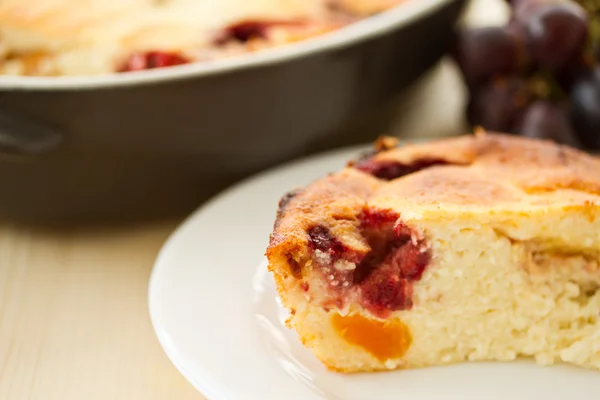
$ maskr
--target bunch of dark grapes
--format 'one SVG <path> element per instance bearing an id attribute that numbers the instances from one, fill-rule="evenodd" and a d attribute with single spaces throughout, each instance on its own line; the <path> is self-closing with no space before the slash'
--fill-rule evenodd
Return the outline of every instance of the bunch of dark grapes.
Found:
<path id="1" fill-rule="evenodd" d="M 480 126 L 488 130 L 507 132 L 530 137 L 553 139 L 558 142 L 592 150 L 600 150 L 600 0 L 509 0 L 511 11 L 510 21 L 504 26 L 464 28 L 458 33 L 454 56 L 469 89 L 468 120 L 473 127 Z"/>

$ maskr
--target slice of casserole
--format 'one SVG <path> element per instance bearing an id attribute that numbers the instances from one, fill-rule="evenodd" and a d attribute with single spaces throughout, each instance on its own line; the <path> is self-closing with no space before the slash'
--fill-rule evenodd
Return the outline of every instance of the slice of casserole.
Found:
<path id="1" fill-rule="evenodd" d="M 289 325 L 329 369 L 350 372 L 420 367 L 481 360 L 510 360 L 528 356 L 545 365 L 562 362 L 599 370 L 600 364 L 600 160 L 580 151 L 550 142 L 489 133 L 445 139 L 418 145 L 397 146 L 388 139 L 378 142 L 377 152 L 349 164 L 346 168 L 290 193 L 281 200 L 267 255 L 280 297 L 290 312 Z"/>

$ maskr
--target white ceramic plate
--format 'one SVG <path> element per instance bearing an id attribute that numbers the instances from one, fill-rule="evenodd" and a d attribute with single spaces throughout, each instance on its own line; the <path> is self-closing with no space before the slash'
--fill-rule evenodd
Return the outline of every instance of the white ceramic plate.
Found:
<path id="1" fill-rule="evenodd" d="M 359 148 L 330 153 L 291 164 L 251 179 L 228 190 L 207 204 L 189 218 L 170 238 L 159 255 L 151 278 L 149 296 L 151 318 L 162 346 L 179 371 L 209 400 L 386 400 L 391 399 L 424 400 L 460 399 L 493 400 L 580 400 L 600 399 L 600 373 L 565 366 L 541 367 L 527 361 L 507 363 L 467 363 L 453 366 L 371 374 L 344 375 L 328 372 L 283 324 L 286 315 L 278 303 L 273 283 L 266 271 L 263 255 L 267 245 L 279 198 L 287 191 L 340 168 L 350 158 L 358 154 Z"/>

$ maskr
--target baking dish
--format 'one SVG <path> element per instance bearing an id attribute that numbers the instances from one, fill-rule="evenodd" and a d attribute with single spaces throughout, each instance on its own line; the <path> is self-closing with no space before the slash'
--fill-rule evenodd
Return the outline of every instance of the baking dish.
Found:
<path id="1" fill-rule="evenodd" d="M 408 0 L 399 6 L 332 32 L 296 43 L 228 59 L 131 73 L 88 77 L 0 77 L 0 217 L 37 222 L 72 222 L 169 216 L 189 211 L 217 191 L 243 177 L 289 159 L 338 146 L 370 141 L 389 126 L 391 114 L 383 112 L 391 100 L 443 56 L 451 43 L 454 24 L 463 7 L 463 0 Z M 369 124 L 360 124 L 368 118 Z"/>

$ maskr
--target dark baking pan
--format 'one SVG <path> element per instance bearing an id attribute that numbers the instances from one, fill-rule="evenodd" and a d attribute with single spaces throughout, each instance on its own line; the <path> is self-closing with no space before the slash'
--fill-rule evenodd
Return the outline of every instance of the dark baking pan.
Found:
<path id="1" fill-rule="evenodd" d="M 388 103 L 404 88 L 440 59 L 450 44 L 454 25 L 463 5 L 462 0 L 409 0 L 396 8 L 320 37 L 231 59 L 110 76 L 41 78 L 29 77 L 0 77 L 0 218 L 44 223 L 159 217 L 190 211 L 206 198 L 236 180 L 288 159 L 337 146 L 369 141 L 385 130 L 391 121 L 391 114 L 384 112 Z"/>

